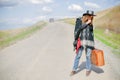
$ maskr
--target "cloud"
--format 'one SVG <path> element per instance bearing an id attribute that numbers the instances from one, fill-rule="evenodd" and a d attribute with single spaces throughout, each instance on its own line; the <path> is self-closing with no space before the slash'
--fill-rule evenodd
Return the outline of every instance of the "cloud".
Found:
<path id="1" fill-rule="evenodd" d="M 43 11 L 47 13 L 51 13 L 52 11 L 53 10 L 49 7 L 46 7 L 46 6 L 42 8 Z"/>
<path id="2" fill-rule="evenodd" d="M 17 0 L 11 0 L 13 1 L 9 0 L 0 0 L 0 7 L 11 7 L 15 6 L 19 4 L 19 1 Z"/>
<path id="3" fill-rule="evenodd" d="M 85 0 L 84 5 L 92 8 L 100 8 L 100 6 L 98 4 L 90 2 L 86 2 Z"/>
<path id="4" fill-rule="evenodd" d="M 40 15 L 42 16 L 38 16 L 31 18 L 16 18 L 18 17 L 14 18 L 10 18 L 0 19 L 0 24 L 4 24 L 13 25 L 19 25 L 23 24 L 21 25 L 29 24 L 33 24 L 37 23 L 37 22 L 42 20 L 46 20 L 46 16 L 44 16 Z"/>
<path id="5" fill-rule="evenodd" d="M 17 18 L 3 18 L 5 19 L 0 19 L 0 23 L 10 23 L 18 21 L 17 20 Z"/>
<path id="6" fill-rule="evenodd" d="M 37 21 L 35 22 L 42 20 L 46 20 L 48 18 L 45 16 L 38 16 L 33 19 L 33 20 Z"/>
<path id="7" fill-rule="evenodd" d="M 53 0 L 27 0 L 34 4 L 44 4 L 49 3 L 53 3 Z"/>
<path id="8" fill-rule="evenodd" d="M 71 4 L 73 5 L 68 6 L 68 9 L 71 11 L 78 11 L 76 12 L 81 11 L 84 9 L 79 5 L 75 4 Z"/>
<path id="9" fill-rule="evenodd" d="M 120 5 L 120 0 L 117 0 L 113 2 L 117 5 Z"/>
<path id="10" fill-rule="evenodd" d="M 31 18 L 24 18 L 21 20 L 21 24 L 30 24 L 28 23 L 34 24 L 39 21 L 42 20 L 46 20 L 46 16 L 41 16 L 43 15 Z M 20 22 L 20 21 L 19 20 L 19 22 Z"/>
<path id="11" fill-rule="evenodd" d="M 13 7 L 19 4 L 27 4 L 31 3 L 32 4 L 46 4 L 53 3 L 53 0 L 0 0 L 0 7 Z"/>
<path id="12" fill-rule="evenodd" d="M 28 23 L 34 24 L 39 21 L 41 20 L 45 20 L 46 18 L 46 16 L 36 16 L 38 17 L 30 18 L 24 18 L 21 20 L 21 24 L 30 24 Z M 20 21 L 19 20 L 19 22 L 20 22 Z"/>
<path id="13" fill-rule="evenodd" d="M 22 23 L 26 24 L 27 23 L 33 23 L 33 20 L 29 18 L 25 18 L 27 19 L 23 19 Z"/>

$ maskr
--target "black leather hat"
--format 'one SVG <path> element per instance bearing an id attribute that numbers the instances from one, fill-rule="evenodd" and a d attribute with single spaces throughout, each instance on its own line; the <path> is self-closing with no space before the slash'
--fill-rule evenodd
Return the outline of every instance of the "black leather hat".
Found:
<path id="1" fill-rule="evenodd" d="M 94 13 L 94 11 L 87 10 L 86 13 L 83 14 L 83 16 L 86 15 L 96 16 Z"/>

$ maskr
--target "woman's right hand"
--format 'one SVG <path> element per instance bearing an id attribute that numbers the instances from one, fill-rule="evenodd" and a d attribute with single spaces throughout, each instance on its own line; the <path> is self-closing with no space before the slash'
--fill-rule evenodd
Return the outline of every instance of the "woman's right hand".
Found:
<path id="1" fill-rule="evenodd" d="M 92 22 L 92 20 L 90 19 L 85 23 L 87 24 L 91 24 Z"/>

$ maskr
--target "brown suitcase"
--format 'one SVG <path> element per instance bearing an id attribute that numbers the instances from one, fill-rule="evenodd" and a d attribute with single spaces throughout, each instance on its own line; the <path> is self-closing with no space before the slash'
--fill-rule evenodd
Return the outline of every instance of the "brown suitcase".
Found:
<path id="1" fill-rule="evenodd" d="M 94 49 L 93 51 L 92 49 L 91 59 L 91 63 L 97 66 L 101 66 L 105 65 L 104 56 L 104 55 L 103 51 L 98 49 Z"/>

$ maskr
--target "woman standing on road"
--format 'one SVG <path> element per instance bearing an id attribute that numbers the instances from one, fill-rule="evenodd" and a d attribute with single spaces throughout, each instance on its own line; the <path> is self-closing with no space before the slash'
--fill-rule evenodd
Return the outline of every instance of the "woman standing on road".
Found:
<path id="1" fill-rule="evenodd" d="M 74 45 L 75 49 L 77 45 L 76 43 L 78 39 L 79 38 L 80 38 L 81 44 L 80 49 L 79 47 L 77 54 L 76 52 L 76 56 L 74 62 L 73 69 L 71 73 L 71 75 L 74 75 L 77 71 L 79 63 L 80 58 L 84 49 L 85 49 L 86 57 L 86 76 L 88 76 L 91 72 L 91 62 L 90 57 L 92 49 L 94 49 L 94 41 L 93 26 L 93 21 L 92 23 L 93 19 L 94 15 L 95 16 L 93 11 L 86 10 L 88 11 L 82 15 L 84 16 L 82 16 L 80 24 L 77 26 L 75 26 L 79 28 L 77 30 L 76 28 L 74 34 L 75 38 Z M 76 21 L 78 25 L 79 22 Z"/>

